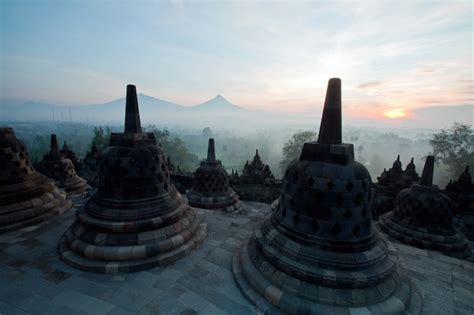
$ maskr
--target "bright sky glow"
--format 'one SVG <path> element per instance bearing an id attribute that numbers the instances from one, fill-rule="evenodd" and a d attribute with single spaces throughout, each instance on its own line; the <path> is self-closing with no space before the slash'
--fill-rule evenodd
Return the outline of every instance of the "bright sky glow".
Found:
<path id="1" fill-rule="evenodd" d="M 473 104 L 472 1 L 364 1 L 342 2 L 331 1 L 291 2 L 223 2 L 195 1 L 191 2 L 79 1 L 4 1 L 0 2 L 1 19 L 0 82 L 0 98 L 10 100 L 32 100 L 67 105 L 100 103 L 122 97 L 126 83 L 133 83 L 145 94 L 185 105 L 194 105 L 220 94 L 241 107 L 282 112 L 305 112 L 323 104 L 327 80 L 332 77 L 342 78 L 345 110 L 348 116 L 379 119 L 408 117 L 407 113 L 419 107 Z"/>

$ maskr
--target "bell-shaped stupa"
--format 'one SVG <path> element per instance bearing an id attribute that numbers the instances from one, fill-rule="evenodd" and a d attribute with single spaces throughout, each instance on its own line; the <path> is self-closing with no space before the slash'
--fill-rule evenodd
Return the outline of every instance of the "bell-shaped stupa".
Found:
<path id="1" fill-rule="evenodd" d="M 190 208 L 171 182 L 166 156 L 157 144 L 154 134 L 142 132 L 135 85 L 127 85 L 125 129 L 123 133 L 112 133 L 109 146 L 104 152 L 100 161 L 98 191 L 91 197 L 83 208 L 78 209 L 75 222 L 65 233 L 59 245 L 60 258 L 70 265 L 83 270 L 101 273 L 133 272 L 171 263 L 197 248 L 206 236 L 206 226 L 194 209 Z"/>
<path id="2" fill-rule="evenodd" d="M 28 157 L 28 153 L 25 145 L 21 140 L 17 139 L 12 128 L 0 128 L 0 232 L 12 231 L 44 221 L 67 210 L 72 206 L 72 202 L 66 199 L 66 193 L 55 185 L 54 181 L 36 171 L 30 163 Z"/>
<path id="3" fill-rule="evenodd" d="M 54 179 L 56 183 L 60 188 L 65 190 L 69 194 L 84 194 L 87 187 L 87 181 L 78 175 L 77 174 L 73 162 L 60 153 L 56 135 L 51 134 L 50 151 L 46 154 L 44 156 L 42 161 L 36 165 L 37 170 L 48 177 Z"/>
<path id="4" fill-rule="evenodd" d="M 229 184 L 229 177 L 226 171 L 222 166 L 221 161 L 216 159 L 215 152 L 214 139 L 209 139 L 207 159 L 202 161 L 199 168 L 195 171 L 194 178 L 194 182 L 192 188 L 188 191 L 187 196 L 190 205 L 199 208 L 221 210 L 227 212 L 240 211 L 242 207 L 238 196 Z"/>
<path id="5" fill-rule="evenodd" d="M 397 197 L 394 210 L 380 217 L 379 222 L 379 227 L 390 236 L 404 243 L 414 246 L 427 249 L 436 250 L 448 255 L 464 259 L 470 256 L 471 252 L 468 240 L 464 235 L 457 230 L 453 223 L 452 203 L 451 199 L 441 192 L 438 187 L 432 184 L 434 167 L 434 156 L 428 156 L 426 160 L 421 179 L 419 184 L 414 184 L 410 188 L 402 190 Z"/>
<path id="6" fill-rule="evenodd" d="M 256 227 L 253 236 L 243 244 L 233 258 L 233 273 L 244 295 L 264 312 L 270 314 L 286 313 L 291 314 L 388 314 L 414 312 L 419 304 L 419 295 L 413 294 L 411 283 L 398 270 L 396 253 L 387 249 L 387 244 L 378 236 L 371 219 L 370 203 L 371 179 L 369 172 L 364 166 L 354 160 L 353 145 L 341 142 L 341 79 L 334 78 L 329 80 L 318 141 L 304 144 L 300 158 L 290 163 L 284 175 L 282 192 L 278 201 L 273 204 L 272 214 Z"/>

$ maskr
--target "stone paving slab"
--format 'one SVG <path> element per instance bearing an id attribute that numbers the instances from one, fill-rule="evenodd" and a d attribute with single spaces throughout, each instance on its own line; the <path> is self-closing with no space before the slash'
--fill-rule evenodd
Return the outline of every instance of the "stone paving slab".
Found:
<path id="1" fill-rule="evenodd" d="M 136 273 L 113 275 L 87 273 L 70 267 L 59 260 L 56 247 L 61 235 L 72 222 L 75 211 L 70 211 L 50 221 L 20 230 L 0 235 L 0 314 L 178 314 L 182 315 L 203 314 L 261 314 L 243 295 L 235 283 L 231 269 L 232 256 L 242 241 L 250 236 L 254 225 L 271 211 L 268 204 L 243 202 L 244 207 L 249 211 L 247 215 L 217 212 L 212 210 L 197 209 L 208 224 L 209 236 L 198 250 L 170 265 Z M 401 267 L 415 283 L 424 298 L 423 314 L 474 314 L 474 263 L 446 256 L 439 253 L 415 248 L 399 243 L 389 243 L 398 251 Z M 77 199 L 75 203 L 80 205 L 84 200 Z"/>

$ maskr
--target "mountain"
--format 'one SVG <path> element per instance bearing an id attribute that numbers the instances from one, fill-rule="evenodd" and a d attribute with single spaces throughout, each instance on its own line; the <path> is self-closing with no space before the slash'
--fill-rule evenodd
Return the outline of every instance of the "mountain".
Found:
<path id="1" fill-rule="evenodd" d="M 37 102 L 28 102 L 18 105 L 0 104 L 0 121 L 19 120 L 30 121 L 68 121 L 70 120 L 83 122 L 106 123 L 120 123 L 124 120 L 125 101 L 125 97 L 109 102 L 100 104 L 76 106 L 61 106 Z M 246 112 L 246 110 L 233 104 L 226 100 L 223 96 L 219 95 L 201 104 L 188 107 L 156 98 L 141 93 L 137 95 L 140 106 L 141 119 L 146 123 L 156 123 L 171 120 L 175 121 L 188 116 L 194 120 L 196 114 L 210 116 L 214 117 L 219 116 L 227 116 L 231 114 L 236 114 L 240 112 Z"/>
<path id="2" fill-rule="evenodd" d="M 246 110 L 242 108 L 231 103 L 221 95 L 217 95 L 217 96 L 201 104 L 188 108 L 193 111 L 206 112 L 224 113 L 228 113 L 245 112 Z"/>

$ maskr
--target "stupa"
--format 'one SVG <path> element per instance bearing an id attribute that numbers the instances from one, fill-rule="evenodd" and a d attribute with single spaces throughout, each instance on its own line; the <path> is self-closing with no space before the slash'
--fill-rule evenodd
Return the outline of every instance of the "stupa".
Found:
<path id="1" fill-rule="evenodd" d="M 408 163 L 404 172 L 404 174 L 410 177 L 411 177 L 412 181 L 414 182 L 418 182 L 420 178 L 419 177 L 418 173 L 416 171 L 416 167 L 414 163 L 414 159 L 412 156 L 410 163 Z"/>
<path id="2" fill-rule="evenodd" d="M 63 157 L 67 159 L 70 159 L 73 163 L 76 171 L 80 169 L 80 165 L 79 161 L 76 156 L 73 150 L 71 150 L 66 141 L 64 141 L 63 146 L 59 152 L 59 154 Z"/>
<path id="3" fill-rule="evenodd" d="M 56 134 L 51 134 L 50 151 L 44 155 L 43 159 L 37 166 L 38 171 L 50 178 L 54 179 L 59 187 L 65 190 L 69 194 L 84 194 L 87 187 L 87 181 L 77 175 L 73 162 L 69 159 L 60 154 Z"/>
<path id="4" fill-rule="evenodd" d="M 242 182 L 255 183 L 263 183 L 270 180 L 275 179 L 268 165 L 263 163 L 260 157 L 257 148 L 254 158 L 250 164 L 247 160 L 241 175 L 238 179 Z"/>
<path id="5" fill-rule="evenodd" d="M 448 255 L 464 259 L 470 256 L 471 252 L 467 238 L 457 230 L 453 223 L 452 204 L 451 199 L 441 192 L 438 187 L 432 184 L 434 167 L 434 156 L 428 156 L 426 160 L 421 179 L 419 184 L 414 184 L 408 189 L 404 189 L 398 194 L 394 210 L 380 217 L 379 222 L 379 227 L 390 236 L 404 243 L 414 246 L 427 249 L 436 250 Z"/>
<path id="6" fill-rule="evenodd" d="M 418 180 L 418 174 L 416 173 L 415 166 L 413 162 L 413 158 L 407 166 L 405 171 L 402 170 L 402 164 L 400 160 L 400 154 L 389 170 L 384 169 L 381 175 L 377 178 L 378 182 L 373 186 L 374 190 L 374 196 L 372 206 L 372 211 L 375 220 L 378 216 L 393 210 L 397 194 L 403 189 L 408 188 L 412 185 L 413 182 Z"/>
<path id="7" fill-rule="evenodd" d="M 229 183 L 229 177 L 226 171 L 222 166 L 221 161 L 216 159 L 215 152 L 214 139 L 210 138 L 208 145 L 208 151 L 207 158 L 200 163 L 200 167 L 195 171 L 194 178 L 194 183 L 191 189 L 188 191 L 187 196 L 190 205 L 199 208 L 221 210 L 228 212 L 238 211 L 242 210 L 241 203 L 238 196 L 230 186 Z"/>
<path id="8" fill-rule="evenodd" d="M 334 78 L 329 80 L 319 134 L 318 141 L 304 144 L 300 158 L 290 163 L 284 175 L 282 192 L 278 201 L 273 204 L 272 214 L 256 227 L 253 235 L 237 252 L 233 260 L 233 270 L 236 281 L 246 297 L 265 313 L 272 314 L 402 314 L 417 313 L 420 303 L 418 294 L 413 294 L 412 285 L 401 273 L 397 264 L 397 253 L 387 250 L 387 245 L 378 235 L 372 224 L 370 206 L 371 177 L 367 169 L 354 160 L 353 144 L 341 143 L 341 79 Z"/>
<path id="9" fill-rule="evenodd" d="M 28 160 L 28 154 L 26 146 L 21 140 L 17 139 L 12 128 L 0 128 L 0 232 L 12 231 L 44 221 L 67 210 L 72 206 L 72 202 L 66 199 L 66 193 L 55 185 L 53 180 L 49 179 L 35 170 Z"/>
<path id="10" fill-rule="evenodd" d="M 99 170 L 99 186 L 97 191 L 88 201 L 84 207 L 77 210 L 75 221 L 63 236 L 59 245 L 60 258 L 68 264 L 82 270 L 101 273 L 133 272 L 171 263 L 197 248 L 206 236 L 207 228 L 195 211 L 185 201 L 172 184 L 165 154 L 157 144 L 154 134 L 142 132 L 135 85 L 127 85 L 125 125 L 124 133 L 112 133 L 109 146 L 103 153 Z"/>
<path id="11" fill-rule="evenodd" d="M 453 200 L 453 213 L 461 219 L 465 229 L 465 234 L 471 241 L 474 240 L 474 185 L 469 170 L 468 164 L 457 180 L 451 182 L 446 186 L 445 191 L 448 196 Z"/>
<path id="12" fill-rule="evenodd" d="M 87 180 L 88 184 L 92 187 L 96 188 L 98 185 L 98 172 L 100 159 L 102 155 L 101 151 L 98 149 L 97 145 L 93 141 L 90 151 L 87 152 L 85 157 L 82 161 L 81 166 L 79 173 L 81 177 Z"/>

